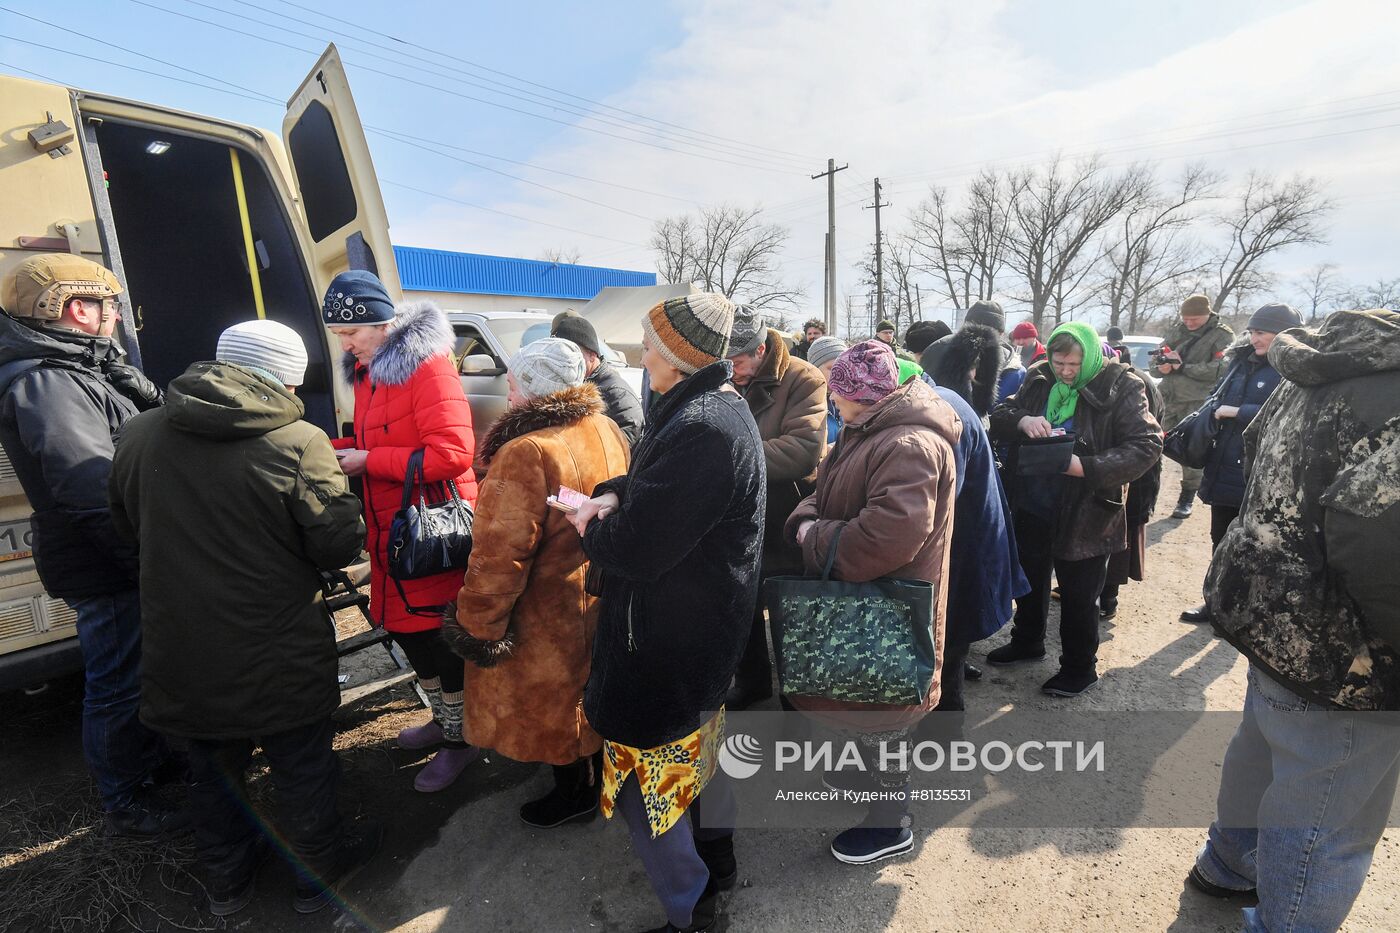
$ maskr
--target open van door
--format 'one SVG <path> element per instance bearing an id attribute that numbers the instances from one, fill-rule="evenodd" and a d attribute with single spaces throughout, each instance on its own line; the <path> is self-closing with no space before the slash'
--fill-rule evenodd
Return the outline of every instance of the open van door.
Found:
<path id="1" fill-rule="evenodd" d="M 376 273 L 394 298 L 401 298 L 401 288 L 389 233 L 387 217 L 368 146 L 337 49 L 331 43 L 289 102 L 283 126 L 283 139 L 293 171 L 293 176 L 312 243 L 312 272 L 318 296 L 323 294 L 335 275 L 348 269 L 363 269 Z"/>

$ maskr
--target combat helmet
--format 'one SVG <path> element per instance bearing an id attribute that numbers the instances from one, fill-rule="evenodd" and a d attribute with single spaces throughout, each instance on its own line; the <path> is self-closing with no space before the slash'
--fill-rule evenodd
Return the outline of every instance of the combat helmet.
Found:
<path id="1" fill-rule="evenodd" d="M 78 297 L 102 301 L 102 323 L 115 317 L 117 310 L 116 296 L 124 290 L 115 275 L 97 262 L 72 254 L 53 253 L 36 255 L 25 260 L 6 277 L 0 303 L 13 318 L 32 320 L 40 324 L 56 321 L 62 316 L 64 306 L 71 298 Z"/>

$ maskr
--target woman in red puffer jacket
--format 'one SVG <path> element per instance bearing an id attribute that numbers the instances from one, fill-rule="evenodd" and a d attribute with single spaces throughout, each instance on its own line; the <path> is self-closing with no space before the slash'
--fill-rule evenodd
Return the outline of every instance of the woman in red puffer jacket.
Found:
<path id="1" fill-rule="evenodd" d="M 415 780 L 415 788 L 428 793 L 449 787 L 478 752 L 462 740 L 464 665 L 440 640 L 441 608 L 454 600 L 464 578 L 461 569 L 415 580 L 396 581 L 387 574 L 387 540 L 392 519 L 400 506 L 409 457 L 417 450 L 424 449 L 423 466 L 426 482 L 454 481 L 459 494 L 474 506 L 478 492 L 473 471 L 474 439 L 470 409 L 452 361 L 453 333 L 445 315 L 429 301 L 395 307 L 379 279 L 367 272 L 353 271 L 336 276 L 323 301 L 323 320 L 344 349 L 343 370 L 355 388 L 354 436 L 333 441 L 343 469 L 348 476 L 363 476 L 368 550 L 371 561 L 371 615 L 391 632 L 413 666 L 433 709 L 431 722 L 399 732 L 399 746 L 411 749 L 439 749 Z"/>

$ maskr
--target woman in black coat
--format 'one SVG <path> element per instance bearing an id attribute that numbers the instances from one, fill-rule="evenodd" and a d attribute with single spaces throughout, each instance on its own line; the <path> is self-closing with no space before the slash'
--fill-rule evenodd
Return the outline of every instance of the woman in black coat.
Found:
<path id="1" fill-rule="evenodd" d="M 1217 392 L 1214 416 L 1219 423 L 1219 431 L 1206 463 L 1198 495 L 1201 501 L 1211 506 L 1211 537 L 1213 547 L 1218 546 L 1230 524 L 1239 515 L 1246 482 L 1243 464 L 1245 430 L 1281 381 L 1281 376 L 1268 361 L 1267 353 L 1277 333 L 1302 324 L 1301 315 L 1287 304 L 1270 304 L 1259 308 L 1250 318 L 1246 331 L 1249 343 L 1230 349 L 1231 360 Z M 1182 621 L 1208 622 L 1204 606 L 1182 612 Z"/>

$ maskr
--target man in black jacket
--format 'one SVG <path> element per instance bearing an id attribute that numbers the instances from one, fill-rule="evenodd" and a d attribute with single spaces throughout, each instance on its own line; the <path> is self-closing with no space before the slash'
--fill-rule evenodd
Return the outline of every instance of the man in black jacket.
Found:
<path id="1" fill-rule="evenodd" d="M 160 392 L 137 370 L 124 362 L 125 354 L 112 338 L 118 319 L 116 296 L 123 290 L 113 274 L 96 263 L 70 254 L 34 255 L 14 270 L 4 284 L 5 316 L 0 316 L 0 439 L 33 509 L 34 564 L 45 589 L 72 607 L 86 672 L 83 724 L 84 754 L 96 781 L 110 829 L 125 836 L 157 836 L 183 828 L 185 817 L 145 786 L 171 757 L 162 739 L 139 721 L 141 636 L 136 549 L 117 538 L 107 503 L 107 484 L 117 432 L 129 418 L 160 403 Z"/>
<path id="2" fill-rule="evenodd" d="M 607 416 L 617 424 L 630 446 L 635 447 L 643 430 L 643 410 L 639 398 L 602 355 L 601 346 L 594 327 L 587 319 L 577 316 L 559 316 L 556 320 L 551 336 L 569 340 L 581 349 L 585 362 L 585 381 L 595 385 L 603 399 Z"/>

